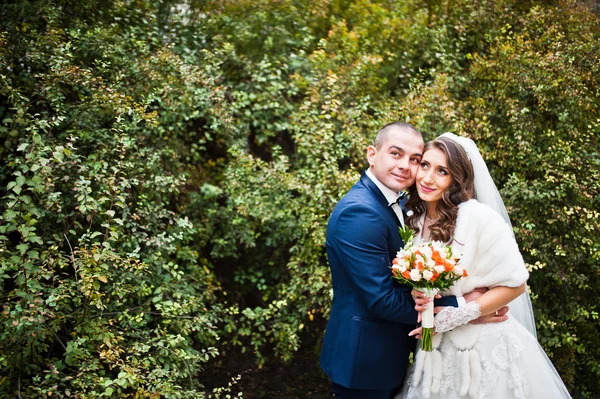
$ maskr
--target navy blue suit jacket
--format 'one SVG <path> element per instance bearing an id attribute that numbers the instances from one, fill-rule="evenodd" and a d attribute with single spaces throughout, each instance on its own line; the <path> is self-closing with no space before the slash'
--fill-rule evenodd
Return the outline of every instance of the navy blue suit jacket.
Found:
<path id="1" fill-rule="evenodd" d="M 398 231 L 399 220 L 382 193 L 369 177 L 364 174 L 361 178 L 337 204 L 329 219 L 326 240 L 326 247 L 331 273 L 333 292 L 332 307 L 323 342 L 320 362 L 323 369 L 333 382 L 351 389 L 383 390 L 396 388 L 404 382 L 409 354 L 414 348 L 417 339 L 408 336 L 409 332 L 416 327 L 417 313 L 414 309 L 415 304 L 410 294 L 411 287 L 394 282 L 391 278 L 391 261 L 403 244 Z M 456 297 L 448 297 L 443 305 L 456 306 Z"/>

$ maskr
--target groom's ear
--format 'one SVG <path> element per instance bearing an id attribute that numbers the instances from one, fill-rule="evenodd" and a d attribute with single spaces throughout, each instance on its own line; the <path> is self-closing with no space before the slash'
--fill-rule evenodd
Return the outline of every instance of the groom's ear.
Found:
<path id="1" fill-rule="evenodd" d="M 371 145 L 367 148 L 367 158 L 370 166 L 373 166 L 375 162 L 375 157 L 377 153 L 377 150 L 375 146 Z"/>

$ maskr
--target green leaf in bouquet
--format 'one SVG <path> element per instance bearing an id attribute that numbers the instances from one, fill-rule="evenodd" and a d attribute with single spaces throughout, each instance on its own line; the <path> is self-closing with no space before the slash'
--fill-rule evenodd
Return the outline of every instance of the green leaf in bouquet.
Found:
<path id="1" fill-rule="evenodd" d="M 405 225 L 404 227 L 398 227 L 400 235 L 405 245 L 408 243 L 413 241 L 414 237 L 414 232 L 412 229 Z"/>

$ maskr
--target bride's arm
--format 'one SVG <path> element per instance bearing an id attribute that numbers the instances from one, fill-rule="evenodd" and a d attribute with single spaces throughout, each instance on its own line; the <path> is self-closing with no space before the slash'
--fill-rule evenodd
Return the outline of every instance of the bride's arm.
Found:
<path id="1" fill-rule="evenodd" d="M 468 303 L 464 308 L 445 308 L 436 315 L 434 328 L 436 332 L 445 332 L 476 319 L 482 315 L 488 314 L 496 311 L 523 293 L 525 289 L 525 285 L 523 284 L 517 287 L 498 286 L 491 289 L 476 300 Z"/>
<path id="2" fill-rule="evenodd" d="M 497 286 L 487 291 L 474 301 L 479 305 L 479 308 L 482 315 L 488 315 L 493 313 L 505 306 L 525 292 L 526 288 L 526 284 L 524 282 L 521 286 L 515 287 Z"/>
<path id="3" fill-rule="evenodd" d="M 435 332 L 442 332 L 449 331 L 461 325 L 466 324 L 478 318 L 483 315 L 488 315 L 493 313 L 504 307 L 524 292 L 526 288 L 525 283 L 517 287 L 498 286 L 489 290 L 475 300 L 470 302 L 464 308 L 457 308 L 447 307 L 441 310 L 435 317 Z M 409 336 L 417 335 L 420 339 L 421 327 L 409 332 Z"/>

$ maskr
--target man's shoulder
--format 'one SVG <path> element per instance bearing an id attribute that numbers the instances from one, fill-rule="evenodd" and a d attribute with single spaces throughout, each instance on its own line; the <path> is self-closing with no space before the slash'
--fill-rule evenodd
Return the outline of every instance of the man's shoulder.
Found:
<path id="1" fill-rule="evenodd" d="M 359 181 L 339 200 L 335 208 L 338 210 L 348 207 L 357 206 L 361 206 L 372 207 L 377 204 L 377 200 L 369 189 L 363 184 Z"/>
<path id="2" fill-rule="evenodd" d="M 337 223 L 338 219 L 356 218 L 378 219 L 381 217 L 382 211 L 381 206 L 370 190 L 359 181 L 341 198 L 335 206 L 330 216 L 329 222 Z"/>

